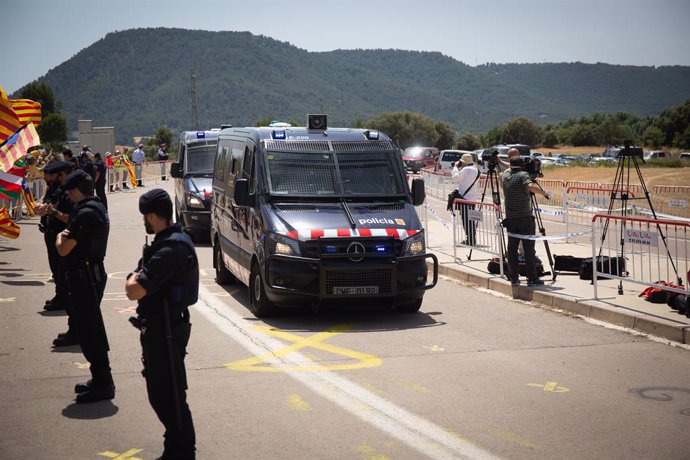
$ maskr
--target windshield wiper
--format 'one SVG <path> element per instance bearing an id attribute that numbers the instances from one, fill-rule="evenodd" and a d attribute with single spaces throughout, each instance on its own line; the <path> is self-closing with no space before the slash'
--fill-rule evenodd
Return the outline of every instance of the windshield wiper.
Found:
<path id="1" fill-rule="evenodd" d="M 356 224 L 352 214 L 344 198 L 343 199 L 342 196 L 340 201 L 343 208 L 347 216 L 349 221 L 352 228 L 356 228 Z"/>

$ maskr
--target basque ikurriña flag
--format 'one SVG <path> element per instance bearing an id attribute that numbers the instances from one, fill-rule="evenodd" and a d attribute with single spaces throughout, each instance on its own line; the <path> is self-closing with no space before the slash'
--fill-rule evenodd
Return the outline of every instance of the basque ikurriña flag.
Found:
<path id="1" fill-rule="evenodd" d="M 22 188 L 22 177 L 16 176 L 2 172 L 0 172 L 0 198 L 11 200 L 16 200 L 20 197 Z"/>
<path id="2" fill-rule="evenodd" d="M 14 164 L 16 160 L 26 155 L 29 148 L 40 144 L 40 139 L 33 124 L 29 122 L 9 137 L 4 143 L 0 144 L 0 171 L 7 172 Z"/>

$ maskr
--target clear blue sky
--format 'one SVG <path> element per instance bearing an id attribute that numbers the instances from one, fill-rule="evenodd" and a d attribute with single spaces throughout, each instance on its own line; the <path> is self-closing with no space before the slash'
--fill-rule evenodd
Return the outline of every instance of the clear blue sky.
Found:
<path id="1" fill-rule="evenodd" d="M 327 51 L 337 49 L 370 49 L 374 48 L 437 51 L 470 65 L 487 63 L 596 62 L 630 65 L 690 65 L 690 0 L 322 0 L 9 0 L 1 0 L 0 7 L 2 22 L 0 37 L 0 86 L 10 93 L 39 77 L 112 31 L 144 27 L 175 27 L 192 29 L 246 31 L 274 38 L 310 51 Z"/>

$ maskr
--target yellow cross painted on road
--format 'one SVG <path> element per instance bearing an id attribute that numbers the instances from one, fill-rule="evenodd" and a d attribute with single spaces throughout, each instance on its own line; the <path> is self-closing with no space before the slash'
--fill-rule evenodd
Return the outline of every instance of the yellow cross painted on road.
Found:
<path id="1" fill-rule="evenodd" d="M 9 298 L 0 298 L 0 303 L 7 302 L 12 302 L 16 301 L 16 297 L 11 297 Z"/>
<path id="2" fill-rule="evenodd" d="M 542 388 L 546 392 L 562 393 L 571 391 L 568 388 L 557 386 L 557 382 L 547 382 L 544 384 L 530 383 L 526 384 L 529 386 Z"/>
<path id="3" fill-rule="evenodd" d="M 132 456 L 142 451 L 142 449 L 131 449 L 127 451 L 120 454 L 115 452 L 110 451 L 106 451 L 98 453 L 99 457 L 100 456 L 111 458 L 117 460 L 123 460 L 127 459 L 132 460 L 143 460 L 140 458 Z"/>
<path id="4" fill-rule="evenodd" d="M 381 366 L 382 360 L 375 356 L 322 342 L 327 339 L 341 334 L 352 328 L 354 325 L 347 324 L 334 327 L 308 337 L 303 337 L 282 331 L 275 330 L 266 326 L 258 326 L 254 329 L 269 335 L 291 342 L 292 344 L 278 350 L 259 356 L 249 358 L 225 364 L 228 369 L 238 371 L 271 372 L 297 371 L 308 372 L 327 370 L 351 370 Z M 311 364 L 287 364 L 279 360 L 292 352 L 296 352 L 305 348 L 312 348 L 324 351 L 355 360 L 355 362 L 350 362 L 334 364 L 319 364 L 316 359 L 303 355 Z"/>

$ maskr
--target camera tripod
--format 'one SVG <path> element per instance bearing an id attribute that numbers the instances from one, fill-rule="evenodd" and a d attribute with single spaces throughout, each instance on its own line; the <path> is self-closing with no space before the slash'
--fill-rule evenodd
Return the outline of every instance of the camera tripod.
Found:
<path id="1" fill-rule="evenodd" d="M 628 200 L 646 200 L 654 220 L 658 220 L 646 185 L 639 166 L 638 158 L 644 163 L 642 156 L 642 150 L 633 146 L 631 141 L 625 140 L 623 149 L 617 154 L 618 162 L 607 215 L 613 215 L 616 200 L 621 200 L 621 216 L 626 217 L 628 213 Z M 676 276 L 678 284 L 682 284 L 682 279 L 678 274 L 678 270 L 669 250 L 666 236 L 657 221 L 656 228 L 662 239 L 669 260 Z M 631 169 L 635 171 L 645 197 L 630 197 L 630 183 Z M 623 220 L 620 229 L 620 256 L 625 256 L 625 220 Z M 602 256 L 603 246 L 610 222 L 607 218 L 603 228 L 601 240 L 601 245 L 598 256 Z M 618 286 L 618 294 L 623 295 L 622 278 Z"/>
<path id="2" fill-rule="evenodd" d="M 546 236 L 546 232 L 544 227 L 542 218 L 540 210 L 536 201 L 536 197 L 534 193 L 530 193 L 530 197 L 532 212 L 535 218 L 535 221 L 537 228 L 542 236 Z M 543 240 L 552 277 L 552 281 L 556 281 L 557 274 L 554 268 L 554 262 L 547 239 Z M 535 184 L 543 191 L 543 189 L 539 183 L 533 178 L 532 181 Z"/>
<path id="3" fill-rule="evenodd" d="M 500 251 L 501 267 L 507 263 L 506 254 L 506 246 L 504 230 L 502 225 L 500 225 L 503 219 L 501 208 L 500 185 L 496 168 L 497 164 L 489 164 L 488 171 L 486 174 L 486 180 L 483 187 L 481 196 L 479 201 L 483 203 L 489 186 L 493 204 L 497 206 L 496 217 L 496 221 L 499 225 L 500 237 Z M 472 252 L 473 248 L 471 246 L 468 256 L 468 260 L 471 260 Z"/>

